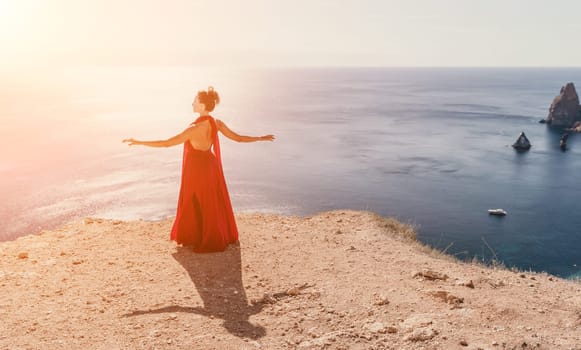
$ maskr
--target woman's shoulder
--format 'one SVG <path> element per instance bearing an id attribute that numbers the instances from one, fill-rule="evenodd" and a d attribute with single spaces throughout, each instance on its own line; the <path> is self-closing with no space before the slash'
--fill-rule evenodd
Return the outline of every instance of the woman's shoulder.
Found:
<path id="1" fill-rule="evenodd" d="M 193 122 L 189 124 L 190 127 L 197 126 L 206 125 L 210 125 L 211 123 L 211 119 L 214 119 L 211 117 L 200 117 Z"/>
<path id="2" fill-rule="evenodd" d="M 209 121 L 205 120 L 203 121 L 196 121 L 189 124 L 186 129 L 186 132 L 190 134 L 193 133 L 199 132 L 211 127 L 211 125 Z"/>

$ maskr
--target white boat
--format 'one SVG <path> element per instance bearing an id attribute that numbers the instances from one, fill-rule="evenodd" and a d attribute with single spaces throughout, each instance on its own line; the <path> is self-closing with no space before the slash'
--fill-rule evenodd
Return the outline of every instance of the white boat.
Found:
<path id="1" fill-rule="evenodd" d="M 507 215 L 507 212 L 504 210 L 499 208 L 497 209 L 489 209 L 488 212 L 491 215 L 503 216 Z"/>

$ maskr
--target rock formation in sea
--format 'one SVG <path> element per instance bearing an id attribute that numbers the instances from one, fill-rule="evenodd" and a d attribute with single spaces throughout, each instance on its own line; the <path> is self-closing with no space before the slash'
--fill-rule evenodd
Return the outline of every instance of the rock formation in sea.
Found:
<path id="1" fill-rule="evenodd" d="M 555 97 L 550 107 L 548 117 L 547 115 L 546 123 L 556 126 L 561 126 L 571 128 L 576 122 L 581 121 L 581 107 L 579 104 L 579 98 L 573 83 L 571 81 L 561 88 L 559 95 Z"/>
<path id="2" fill-rule="evenodd" d="M 567 129 L 569 131 L 578 132 L 576 133 L 581 133 L 581 121 L 577 121 L 579 122 L 575 122 L 572 127 Z"/>
<path id="3" fill-rule="evenodd" d="M 516 141 L 516 142 L 511 146 L 518 150 L 527 150 L 531 148 L 531 144 L 524 132 L 521 132 L 521 133 Z"/>
<path id="4" fill-rule="evenodd" d="M 569 133 L 564 133 L 566 134 L 563 134 L 560 140 L 560 147 L 563 151 L 566 150 L 567 146 L 567 142 L 569 135 Z"/>

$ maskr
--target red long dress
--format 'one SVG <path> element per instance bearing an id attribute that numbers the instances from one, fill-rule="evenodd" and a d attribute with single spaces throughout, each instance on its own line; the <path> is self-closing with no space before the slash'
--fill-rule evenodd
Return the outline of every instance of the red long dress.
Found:
<path id="1" fill-rule="evenodd" d="M 188 140 L 184 144 L 181 185 L 176 216 L 171 233 L 171 239 L 180 244 L 192 247 L 195 252 L 217 252 L 225 250 L 228 245 L 238 241 L 238 232 L 222 168 L 218 132 L 215 120 L 210 116 L 204 116 L 197 119 L 194 123 L 198 123 L 206 120 L 210 120 L 212 131 L 212 146 L 210 150 L 205 151 L 194 149 Z"/>

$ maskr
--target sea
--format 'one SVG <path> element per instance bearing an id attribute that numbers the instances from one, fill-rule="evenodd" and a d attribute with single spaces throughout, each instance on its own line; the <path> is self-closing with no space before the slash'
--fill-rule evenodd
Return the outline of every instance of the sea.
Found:
<path id="1" fill-rule="evenodd" d="M 241 135 L 275 134 L 275 142 L 237 143 L 221 137 L 224 170 L 235 211 L 273 213 L 308 216 L 325 211 L 341 209 L 367 210 L 414 225 L 419 240 L 462 260 L 495 261 L 523 270 L 542 271 L 569 279 L 581 279 L 581 135 L 570 135 L 566 152 L 558 147 L 564 130 L 538 123 L 547 116 L 552 100 L 567 82 L 581 83 L 581 69 L 571 68 L 237 68 L 169 66 L 85 66 L 48 69 L 24 76 L 16 74 L 0 83 L 0 242 L 58 227 L 87 216 L 126 220 L 158 220 L 175 215 L 180 180 L 182 145 L 170 148 L 129 147 L 122 139 L 163 140 L 180 132 L 196 118 L 190 107 L 197 91 L 212 86 L 221 94 L 221 103 L 212 114 Z M 510 146 L 523 131 L 533 145 L 529 151 L 519 152 Z M 501 207 L 509 213 L 505 217 L 490 216 L 487 210 Z"/>

